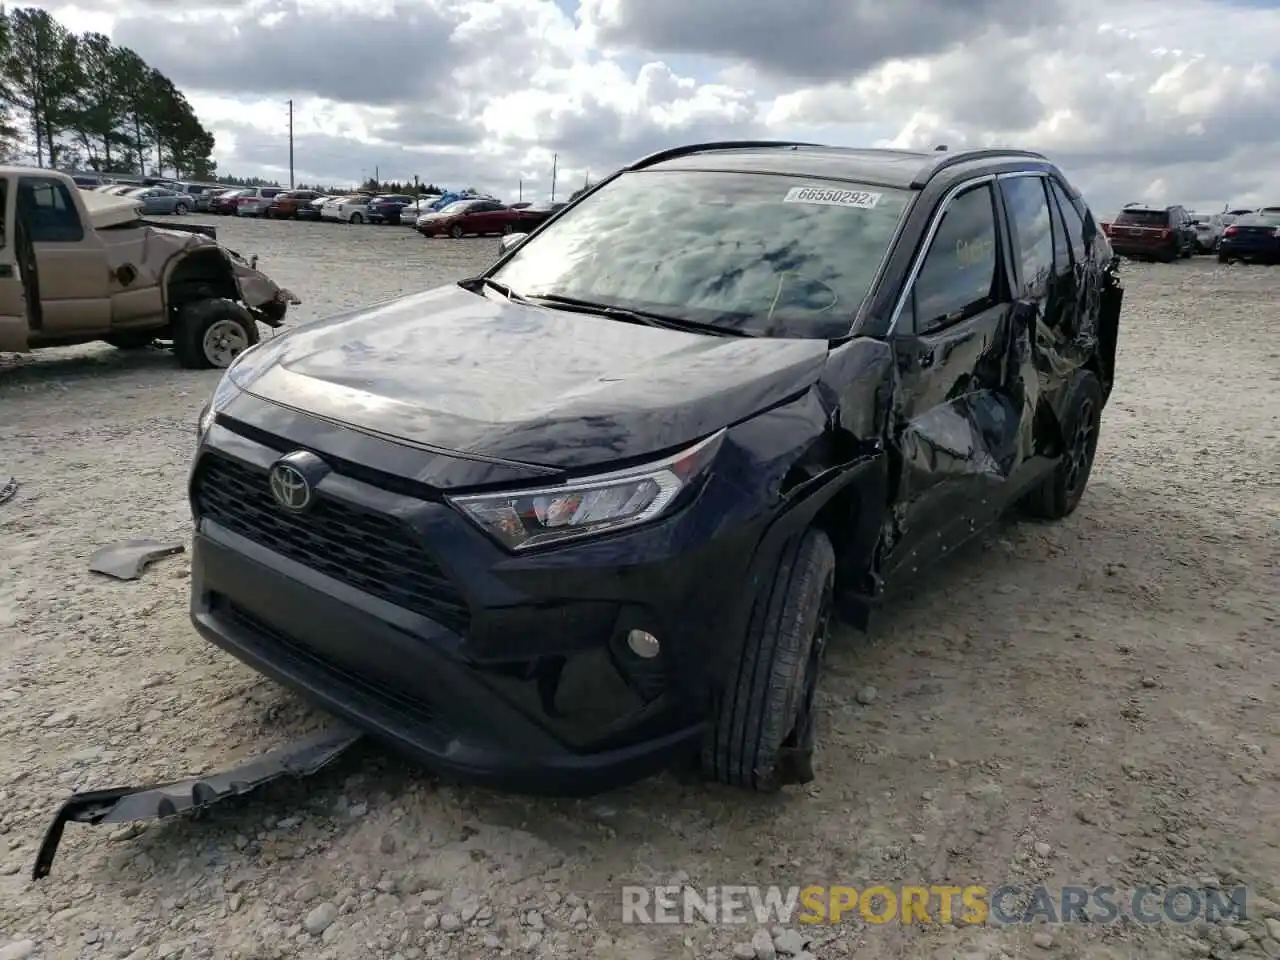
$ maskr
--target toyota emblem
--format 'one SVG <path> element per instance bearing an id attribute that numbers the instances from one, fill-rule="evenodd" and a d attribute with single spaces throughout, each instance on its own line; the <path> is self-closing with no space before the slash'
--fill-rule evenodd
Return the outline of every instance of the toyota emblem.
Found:
<path id="1" fill-rule="evenodd" d="M 276 463 L 269 472 L 269 484 L 272 495 L 281 507 L 294 512 L 301 512 L 310 505 L 313 495 L 311 485 L 301 471 L 286 463 Z"/>

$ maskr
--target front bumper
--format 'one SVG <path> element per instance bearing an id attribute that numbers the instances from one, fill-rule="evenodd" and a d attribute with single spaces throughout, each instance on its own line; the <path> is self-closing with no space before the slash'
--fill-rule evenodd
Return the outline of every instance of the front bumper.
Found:
<path id="1" fill-rule="evenodd" d="M 463 610 L 441 605 L 433 616 L 400 580 L 394 594 L 374 582 L 371 572 L 393 561 L 352 555 L 306 562 L 268 517 L 254 527 L 218 522 L 200 486 L 206 464 L 234 458 L 266 487 L 266 470 L 284 451 L 214 425 L 193 471 L 193 504 L 201 517 L 193 545 L 191 617 L 201 635 L 249 665 L 438 771 L 501 789 L 567 795 L 598 792 L 655 773 L 698 745 L 703 734 L 708 690 L 743 631 L 753 596 L 752 555 L 761 528 L 749 523 L 709 541 L 704 531 L 715 529 L 710 501 L 728 491 L 713 478 L 693 503 L 665 522 L 607 539 L 516 558 L 502 551 L 451 507 L 394 493 L 348 476 L 330 475 L 317 492 L 382 516 L 399 518 L 460 593 Z M 627 649 L 625 635 L 634 628 L 654 633 L 663 642 L 660 657 L 644 661 Z"/>

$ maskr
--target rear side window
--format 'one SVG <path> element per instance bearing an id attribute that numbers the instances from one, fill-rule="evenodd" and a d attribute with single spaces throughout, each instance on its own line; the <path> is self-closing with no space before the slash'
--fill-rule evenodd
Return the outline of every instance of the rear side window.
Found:
<path id="1" fill-rule="evenodd" d="M 31 242 L 78 242 L 84 239 L 84 229 L 77 209 L 66 185 L 62 181 L 36 177 L 24 177 L 19 180 L 18 197 L 18 215 L 26 221 Z"/>
<path id="2" fill-rule="evenodd" d="M 927 333 L 969 316 L 993 304 L 996 298 L 997 235 L 990 187 L 984 184 L 967 190 L 956 197 L 945 212 L 912 289 L 910 302 L 916 333 Z"/>
<path id="3" fill-rule="evenodd" d="M 1076 262 L 1084 262 L 1087 250 L 1087 240 L 1085 223 L 1078 210 L 1059 183 L 1050 179 L 1050 188 L 1059 208 L 1072 254 Z"/>
<path id="4" fill-rule="evenodd" d="M 1021 279 L 1026 294 L 1035 295 L 1045 290 L 1054 265 L 1054 252 L 1050 212 L 1046 199 L 1044 178 L 1037 176 L 1020 176 L 1001 181 L 1001 189 L 1008 212 L 1014 236 L 1014 246 L 1021 269 Z"/>
<path id="5" fill-rule="evenodd" d="M 261 196 L 265 198 L 270 198 L 274 197 L 282 192 L 282 188 L 263 188 L 261 191 Z"/>

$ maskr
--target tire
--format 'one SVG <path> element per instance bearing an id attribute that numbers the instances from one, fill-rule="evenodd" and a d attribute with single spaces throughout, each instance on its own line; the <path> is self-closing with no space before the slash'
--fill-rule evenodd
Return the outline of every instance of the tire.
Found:
<path id="1" fill-rule="evenodd" d="M 241 353 L 258 342 L 259 334 L 256 322 L 244 307 L 230 300 L 210 298 L 191 302 L 182 306 L 174 326 L 174 349 L 180 365 L 189 369 L 224 368 Z"/>
<path id="2" fill-rule="evenodd" d="M 348 222 L 353 225 L 359 225 L 363 223 L 364 219 L 360 213 L 353 213 Z"/>
<path id="3" fill-rule="evenodd" d="M 1219 252 L 1217 256 L 1218 262 L 1222 264 L 1227 264 L 1230 262 L 1230 258 L 1227 254 L 1223 252 Z"/>
<path id="4" fill-rule="evenodd" d="M 753 614 L 740 652 L 711 714 L 711 725 L 703 745 L 701 765 L 704 775 L 720 783 L 761 792 L 774 792 L 786 785 L 807 783 L 814 779 L 812 764 L 814 691 L 821 672 L 833 602 L 835 559 L 830 540 L 820 530 L 809 529 L 785 550 L 773 578 Z"/>
<path id="5" fill-rule="evenodd" d="M 180 216 L 187 215 L 190 211 L 189 207 L 184 203 L 177 203 L 174 208 L 174 214 Z"/>
<path id="6" fill-rule="evenodd" d="M 502 232 L 503 235 L 509 235 L 515 232 L 512 224 L 509 223 L 504 225 Z"/>
<path id="7" fill-rule="evenodd" d="M 124 331 L 105 337 L 105 342 L 120 350 L 132 351 L 144 349 L 150 347 L 156 339 L 155 331 Z"/>
<path id="8" fill-rule="evenodd" d="M 449 235 L 455 239 L 461 239 L 464 235 L 463 228 L 459 225 L 455 225 L 449 229 Z"/>
<path id="9" fill-rule="evenodd" d="M 1065 446 L 1061 462 L 1039 485 L 1028 493 L 1023 506 L 1031 516 L 1046 520 L 1062 520 L 1078 507 L 1087 486 L 1097 448 L 1102 408 L 1104 400 L 1101 384 L 1091 371 L 1081 371 L 1071 385 L 1066 401 L 1063 428 Z"/>

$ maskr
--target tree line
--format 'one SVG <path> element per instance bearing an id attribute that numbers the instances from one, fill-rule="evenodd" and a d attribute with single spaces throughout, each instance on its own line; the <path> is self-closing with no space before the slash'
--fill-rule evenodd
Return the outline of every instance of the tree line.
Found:
<path id="1" fill-rule="evenodd" d="M 198 120 L 189 102 L 167 77 L 150 66 L 131 49 L 116 46 L 102 33 L 73 33 L 42 9 L 20 8 L 9 11 L 0 6 L 0 145 L 10 157 L 20 152 L 23 143 L 33 143 L 38 166 L 87 168 L 103 173 L 166 176 L 203 180 L 215 178 L 214 137 Z"/>

